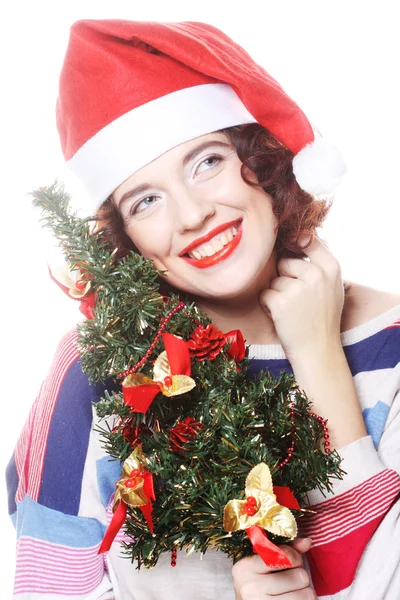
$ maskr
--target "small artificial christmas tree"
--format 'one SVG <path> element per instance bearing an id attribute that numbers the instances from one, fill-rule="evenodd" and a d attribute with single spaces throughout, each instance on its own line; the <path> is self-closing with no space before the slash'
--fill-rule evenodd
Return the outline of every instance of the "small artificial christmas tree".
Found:
<path id="1" fill-rule="evenodd" d="M 69 196 L 56 184 L 34 193 L 34 204 L 42 209 L 44 222 L 54 233 L 65 255 L 83 306 L 90 309 L 88 319 L 78 326 L 82 368 L 92 380 L 113 378 L 122 384 L 120 392 L 107 393 L 96 405 L 104 445 L 111 458 L 121 461 L 124 473 L 117 483 L 112 522 L 103 542 L 103 550 L 107 549 L 122 523 L 131 541 L 124 544 L 124 550 L 138 565 L 155 566 L 161 553 L 183 549 L 204 552 L 215 546 L 236 560 L 257 551 L 268 564 L 278 567 L 291 565 L 276 545 L 294 538 L 297 532 L 296 519 L 303 515 L 300 506 L 309 490 L 316 488 L 330 490 L 330 478 L 341 477 L 338 454 L 330 451 L 326 423 L 310 411 L 310 402 L 298 388 L 292 374 L 282 373 L 278 380 L 265 371 L 252 378 L 247 375 L 248 360 L 240 331 L 220 332 L 194 304 L 174 294 L 163 296 L 160 292 L 160 275 L 150 261 L 133 252 L 117 261 L 115 250 L 107 246 L 92 219 L 81 219 L 68 211 Z"/>

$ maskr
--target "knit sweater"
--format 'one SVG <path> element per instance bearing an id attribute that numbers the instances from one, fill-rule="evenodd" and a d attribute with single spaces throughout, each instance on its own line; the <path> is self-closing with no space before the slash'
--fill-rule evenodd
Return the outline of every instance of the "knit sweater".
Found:
<path id="1" fill-rule="evenodd" d="M 104 453 L 96 429 L 96 417 L 92 406 L 104 393 L 104 384 L 91 384 L 81 370 L 74 331 L 65 336 L 59 345 L 53 364 L 34 404 L 7 470 L 9 493 L 9 510 L 16 527 L 18 541 L 14 598 L 21 600 L 90 600 L 171 600 L 234 599 L 231 575 L 232 561 L 216 550 L 210 550 L 205 555 L 178 553 L 177 566 L 172 569 L 169 556 L 163 555 L 154 569 L 138 571 L 121 553 L 122 531 L 117 537 L 107 555 L 99 555 L 98 550 L 110 517 L 112 496 L 121 473 L 121 465 Z M 313 546 L 307 558 L 318 597 L 337 600 L 399 600 L 400 596 L 400 474 L 400 305 L 370 321 L 342 334 L 342 343 L 354 380 L 369 436 L 340 449 L 346 477 L 333 483 L 333 492 L 324 496 L 318 491 L 310 492 L 308 499 L 314 511 L 302 520 L 302 534 L 313 538 Z M 250 346 L 251 372 L 267 368 L 275 375 L 291 369 L 280 345 Z"/>

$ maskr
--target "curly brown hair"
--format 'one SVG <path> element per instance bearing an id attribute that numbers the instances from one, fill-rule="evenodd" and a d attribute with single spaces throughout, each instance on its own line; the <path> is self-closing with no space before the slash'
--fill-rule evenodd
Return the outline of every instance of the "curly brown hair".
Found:
<path id="1" fill-rule="evenodd" d="M 235 149 L 242 164 L 242 178 L 250 185 L 260 185 L 271 198 L 272 209 L 278 222 L 278 228 L 276 246 L 278 258 L 285 256 L 302 255 L 302 249 L 298 243 L 301 236 L 307 235 L 311 236 L 310 244 L 317 228 L 323 223 L 332 204 L 326 200 L 319 200 L 301 189 L 294 176 L 292 164 L 294 154 L 284 146 L 267 130 L 256 123 L 246 125 L 236 126 L 224 130 Z M 246 168 L 253 172 L 257 179 L 256 183 L 246 177 Z"/>
<path id="2" fill-rule="evenodd" d="M 270 195 L 273 211 L 278 221 L 276 248 L 278 257 L 304 255 L 298 243 L 300 236 L 307 234 L 311 236 L 310 244 L 316 231 L 326 217 L 330 208 L 330 203 L 325 200 L 318 200 L 300 188 L 294 176 L 292 167 L 293 153 L 284 146 L 267 130 L 257 123 L 229 127 L 220 131 L 230 140 L 242 163 L 242 178 L 250 185 L 260 185 Z M 124 220 L 111 195 L 102 205 L 96 215 L 99 230 L 104 240 L 117 250 L 116 254 L 119 259 L 133 250 L 138 251 L 125 231 Z M 255 183 L 246 176 L 246 168 L 253 172 L 257 179 Z"/>

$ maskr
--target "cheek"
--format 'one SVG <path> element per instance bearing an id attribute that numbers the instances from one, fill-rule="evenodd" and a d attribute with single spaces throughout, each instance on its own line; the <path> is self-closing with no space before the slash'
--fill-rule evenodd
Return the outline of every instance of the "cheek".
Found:
<path id="1" fill-rule="evenodd" d="M 269 228 L 273 227 L 276 231 L 278 224 L 278 220 L 274 213 L 272 206 L 272 201 L 270 196 L 266 193 L 262 191 L 258 190 L 255 195 L 253 190 L 253 196 L 250 201 L 252 202 L 259 219 L 263 224 L 265 226 Z"/>
<path id="2" fill-rule="evenodd" d="M 127 227 L 126 232 L 141 255 L 146 258 L 155 259 L 158 257 L 162 258 L 166 255 L 169 246 L 167 233 L 165 232 L 164 228 L 158 228 L 153 224 L 144 221 L 141 223 L 136 223 Z"/>
<path id="3" fill-rule="evenodd" d="M 278 231 L 278 218 L 276 217 L 272 208 L 272 205 L 270 201 L 269 202 L 269 218 L 271 223 L 272 223 L 274 230 L 275 233 L 279 232 Z"/>

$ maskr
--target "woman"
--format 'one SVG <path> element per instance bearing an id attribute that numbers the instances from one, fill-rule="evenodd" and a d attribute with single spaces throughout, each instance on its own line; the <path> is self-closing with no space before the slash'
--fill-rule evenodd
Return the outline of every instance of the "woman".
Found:
<path id="1" fill-rule="evenodd" d="M 241 560 L 234 566 L 219 552 L 208 551 L 201 562 L 195 554 L 179 561 L 173 572 L 163 558 L 154 570 L 136 572 L 130 563 L 121 559 L 115 542 L 105 561 L 97 553 L 104 530 L 107 507 L 121 468 L 102 454 L 89 405 L 104 393 L 104 385 L 90 385 L 80 368 L 73 333 L 63 339 L 52 370 L 35 405 L 9 471 L 19 535 L 16 598 L 185 598 L 194 592 L 196 598 L 306 598 L 319 597 L 395 599 L 399 584 L 398 549 L 386 550 L 396 533 L 400 482 L 396 432 L 399 428 L 398 321 L 400 317 L 399 297 L 353 285 L 345 296 L 338 263 L 314 232 L 327 213 L 327 205 L 309 194 L 329 194 L 344 170 L 338 155 L 316 137 L 305 115 L 272 78 L 238 46 L 217 29 L 200 23 L 137 23 L 122 21 L 80 21 L 73 26 L 61 78 L 57 117 L 62 147 L 70 166 L 91 190 L 91 210 L 96 212 L 105 236 L 123 253 L 133 247 L 152 260 L 170 286 L 191 297 L 221 330 L 241 329 L 259 368 L 292 369 L 299 385 L 312 400 L 314 411 L 328 419 L 331 444 L 340 451 L 347 476 L 326 500 L 317 490 L 309 495 L 315 510 L 305 530 L 312 533 L 313 546 L 309 554 L 312 582 L 303 567 L 302 554 L 310 548 L 310 540 L 298 540 L 287 550 L 294 568 L 273 573 L 255 556 Z"/>

